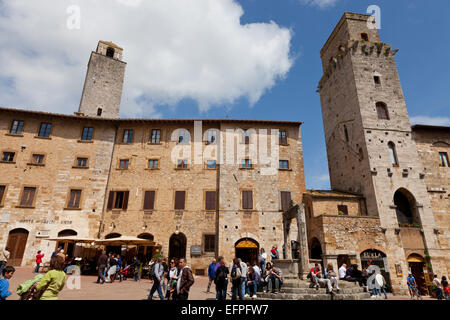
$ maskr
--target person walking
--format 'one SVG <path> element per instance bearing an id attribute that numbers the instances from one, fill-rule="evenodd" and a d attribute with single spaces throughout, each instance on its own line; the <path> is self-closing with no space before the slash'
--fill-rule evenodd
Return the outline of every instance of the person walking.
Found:
<path id="1" fill-rule="evenodd" d="M 7 261 L 9 260 L 10 256 L 10 252 L 8 247 L 4 247 L 6 248 L 0 250 L 0 274 L 2 274 L 2 270 L 6 267 Z"/>
<path id="2" fill-rule="evenodd" d="M 388 299 L 387 293 L 385 288 L 386 284 L 386 280 L 385 279 L 381 273 L 377 273 L 375 276 L 375 280 L 376 292 L 380 297 L 382 296 L 381 293 L 383 292 L 385 299 Z"/>
<path id="3" fill-rule="evenodd" d="M 185 258 L 181 258 L 179 262 L 180 272 L 179 280 L 177 282 L 177 300 L 188 300 L 189 292 L 190 287 L 194 284 L 194 280 L 193 276 L 192 271 L 189 266 L 188 267 Z"/>
<path id="4" fill-rule="evenodd" d="M 441 286 L 441 283 L 437 275 L 435 274 L 434 276 L 433 283 L 435 287 L 436 298 L 439 300 L 442 300 L 443 298 L 443 294 Z"/>
<path id="5" fill-rule="evenodd" d="M 36 258 L 36 267 L 34 273 L 39 273 L 40 264 L 42 263 L 42 259 L 44 256 L 44 254 L 41 254 L 41 250 L 40 249 L 37 253 Z"/>
<path id="6" fill-rule="evenodd" d="M 208 282 L 207 291 L 205 292 L 209 293 L 210 291 L 211 283 L 214 281 L 215 277 L 215 271 L 217 262 L 216 259 L 213 259 L 211 264 L 209 265 L 208 270 L 208 276 L 209 280 Z"/>
<path id="7" fill-rule="evenodd" d="M 246 287 L 248 271 L 248 267 L 246 263 L 242 261 L 243 260 L 239 258 L 239 262 L 241 269 L 241 275 L 240 294 L 241 300 L 244 300 L 245 296 L 249 296 L 247 295 L 246 294 Z"/>
<path id="8" fill-rule="evenodd" d="M 446 300 L 450 300 L 450 287 L 449 289 L 447 278 L 444 276 L 442 276 L 442 278 L 441 283 L 443 288 L 444 296 Z"/>
<path id="9" fill-rule="evenodd" d="M 226 300 L 228 281 L 229 268 L 227 267 L 223 256 L 218 257 L 218 263 L 216 264 L 215 275 L 215 279 L 214 279 L 216 290 L 216 300 Z"/>
<path id="10" fill-rule="evenodd" d="M 231 270 L 231 274 L 230 274 L 232 282 L 232 295 L 231 299 L 233 300 L 237 300 L 239 298 L 241 300 L 245 299 L 241 292 L 240 287 L 241 289 L 241 276 L 242 272 L 239 260 L 238 258 L 234 258 L 233 260 L 233 264 Z"/>
<path id="11" fill-rule="evenodd" d="M 153 285 L 150 291 L 150 293 L 148 297 L 148 300 L 152 300 L 153 295 L 157 290 L 160 298 L 160 300 L 164 300 L 164 295 L 162 294 L 162 290 L 161 285 L 163 280 L 164 268 L 162 264 L 162 257 L 159 257 L 150 270 L 150 276 L 152 281 L 153 279 Z"/>
<path id="12" fill-rule="evenodd" d="M 266 262 L 267 258 L 267 253 L 266 253 L 264 248 L 261 248 L 260 253 L 258 257 L 258 261 L 261 271 L 260 275 L 264 275 L 265 271 Z"/>
<path id="13" fill-rule="evenodd" d="M 177 264 L 175 258 L 170 259 L 170 268 L 167 276 L 168 278 L 168 283 L 165 300 L 174 300 L 174 297 L 176 294 L 175 290 L 176 288 L 178 278 L 177 274 L 178 274 Z"/>
<path id="14" fill-rule="evenodd" d="M 167 263 L 167 257 L 163 259 L 162 264 L 164 272 L 163 274 L 162 281 L 162 290 L 164 294 L 166 292 L 168 288 L 167 284 L 168 282 L 168 278 L 169 266 Z"/>
<path id="15" fill-rule="evenodd" d="M 140 281 L 139 276 L 139 270 L 141 262 L 140 261 L 137 257 L 138 256 L 134 256 L 132 263 L 130 265 L 131 269 L 132 267 L 133 269 L 134 280 L 135 282 Z"/>
<path id="16" fill-rule="evenodd" d="M 51 258 L 50 263 L 50 269 L 44 276 L 40 281 L 36 287 L 36 291 L 40 292 L 40 296 L 39 300 L 57 300 L 59 292 L 63 289 L 66 281 L 66 275 L 63 271 L 64 267 L 64 261 L 61 257 L 57 255 L 56 257 Z"/>
<path id="17" fill-rule="evenodd" d="M 14 275 L 15 269 L 13 266 L 7 266 L 2 269 L 2 275 L 3 277 L 4 278 L 0 279 L 0 301 L 5 300 L 12 294 L 9 290 L 9 279 Z"/>
<path id="18" fill-rule="evenodd" d="M 105 282 L 105 271 L 107 263 L 108 258 L 106 255 L 106 251 L 102 251 L 102 253 L 100 256 L 97 261 L 97 265 L 96 269 L 98 270 L 98 278 L 96 283 L 100 283 L 100 280 L 103 285 Z"/>

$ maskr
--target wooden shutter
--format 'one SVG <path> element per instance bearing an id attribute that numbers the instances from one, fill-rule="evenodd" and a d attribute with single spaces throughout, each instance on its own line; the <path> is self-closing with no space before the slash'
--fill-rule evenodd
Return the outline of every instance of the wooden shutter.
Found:
<path id="1" fill-rule="evenodd" d="M 24 190 L 21 201 L 21 204 L 19 205 L 24 206 L 30 207 L 34 204 L 33 203 L 35 192 L 35 188 L 27 187 L 25 187 Z"/>
<path id="2" fill-rule="evenodd" d="M 127 210 L 128 204 L 129 195 L 129 191 L 125 191 L 124 194 L 123 204 L 122 208 L 123 210 Z"/>
<path id="3" fill-rule="evenodd" d="M 288 210 L 290 206 L 291 196 L 291 192 L 286 191 L 282 191 L 281 194 L 281 207 L 282 211 L 284 211 Z"/>
<path id="4" fill-rule="evenodd" d="M 70 193 L 70 197 L 68 203 L 68 208 L 73 208 L 74 206 L 74 200 L 75 194 L 75 190 L 71 190 Z"/>
<path id="5" fill-rule="evenodd" d="M 205 196 L 206 196 L 205 207 L 206 210 L 216 210 L 216 192 L 214 191 L 206 191 Z"/>
<path id="6" fill-rule="evenodd" d="M 113 203 L 114 197 L 114 191 L 110 191 L 108 200 L 107 209 L 108 210 L 112 210 Z"/>
<path id="7" fill-rule="evenodd" d="M 253 202 L 252 195 L 252 191 L 248 190 L 242 192 L 243 200 L 243 209 L 253 209 Z"/>
<path id="8" fill-rule="evenodd" d="M 3 196 L 4 196 L 4 192 L 6 187 L 4 186 L 0 186 L 0 205 L 2 204 Z"/>
<path id="9" fill-rule="evenodd" d="M 175 210 L 184 210 L 185 208 L 185 191 L 176 191 L 175 194 Z"/>
<path id="10" fill-rule="evenodd" d="M 144 198 L 144 210 L 153 210 L 154 208 L 155 195 L 155 191 L 145 191 Z"/>
<path id="11" fill-rule="evenodd" d="M 80 207 L 81 191 L 82 190 L 73 190 L 74 195 L 74 199 L 73 206 L 74 208 L 78 208 Z"/>

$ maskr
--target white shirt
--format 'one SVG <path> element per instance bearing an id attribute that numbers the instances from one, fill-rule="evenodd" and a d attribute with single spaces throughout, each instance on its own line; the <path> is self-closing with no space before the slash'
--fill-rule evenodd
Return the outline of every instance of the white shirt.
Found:
<path id="1" fill-rule="evenodd" d="M 339 268 L 338 273 L 339 271 L 339 277 L 340 279 L 345 278 L 346 273 L 346 269 L 343 265 Z"/>
<path id="2" fill-rule="evenodd" d="M 267 255 L 265 252 L 261 254 L 261 257 L 266 260 L 267 259 Z"/>
<path id="3" fill-rule="evenodd" d="M 260 276 L 261 276 L 261 272 L 259 267 L 256 265 L 254 265 L 253 268 L 255 272 L 256 273 Z"/>

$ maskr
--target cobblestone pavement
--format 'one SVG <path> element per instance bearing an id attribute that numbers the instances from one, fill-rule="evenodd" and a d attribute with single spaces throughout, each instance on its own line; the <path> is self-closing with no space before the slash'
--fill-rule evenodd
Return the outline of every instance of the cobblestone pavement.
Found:
<path id="1" fill-rule="evenodd" d="M 100 284 L 96 284 L 97 276 L 81 276 L 81 289 L 69 289 L 67 285 L 59 295 L 59 299 L 64 300 L 143 300 L 147 299 L 152 283 L 149 279 L 145 279 L 135 282 L 131 279 L 125 281 L 119 282 Z M 189 300 L 211 300 L 215 298 L 215 293 L 206 293 L 208 278 L 204 276 L 195 276 L 195 282 L 190 291 Z M 18 300 L 19 296 L 15 293 L 17 286 L 21 283 L 34 277 L 33 268 L 23 267 L 18 267 L 13 277 L 10 281 L 10 289 L 13 293 L 7 300 Z M 409 300 L 409 296 L 395 296 L 388 294 L 388 300 Z M 436 300 L 429 297 L 424 297 L 423 300 Z M 159 300 L 159 298 L 156 292 L 153 299 Z M 213 284 L 210 291 L 215 292 Z"/>

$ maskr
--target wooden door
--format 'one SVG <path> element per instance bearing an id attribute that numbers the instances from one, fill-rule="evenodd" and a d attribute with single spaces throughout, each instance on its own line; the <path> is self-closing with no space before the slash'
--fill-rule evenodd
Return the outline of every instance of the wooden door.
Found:
<path id="1" fill-rule="evenodd" d="M 8 237 L 7 246 L 10 251 L 10 258 L 8 262 L 8 265 L 16 266 L 20 266 L 22 262 L 23 257 L 27 242 L 28 235 L 28 231 L 24 229 L 15 229 L 10 232 Z"/>

